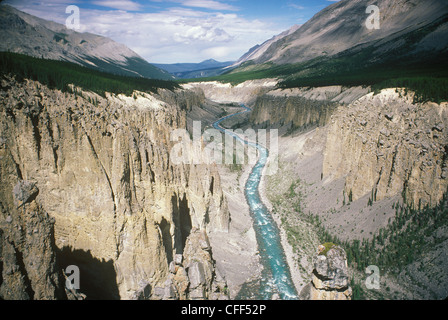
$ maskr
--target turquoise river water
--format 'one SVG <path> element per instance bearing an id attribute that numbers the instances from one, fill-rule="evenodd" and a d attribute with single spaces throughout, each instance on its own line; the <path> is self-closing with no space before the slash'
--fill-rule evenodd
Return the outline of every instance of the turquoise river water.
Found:
<path id="1" fill-rule="evenodd" d="M 231 131 L 225 129 L 220 125 L 222 121 L 241 114 L 246 113 L 252 110 L 242 104 L 243 111 L 230 115 L 220 119 L 213 124 L 214 128 L 234 138 L 238 141 L 258 150 L 258 161 L 252 169 L 245 186 L 245 196 L 249 206 L 251 215 L 253 219 L 261 261 L 264 268 L 260 279 L 244 285 L 237 298 L 242 300 L 247 299 L 259 299 L 270 300 L 276 292 L 280 298 L 285 300 L 298 298 L 296 290 L 292 280 L 289 268 L 280 238 L 280 233 L 277 225 L 271 214 L 261 199 L 259 191 L 263 170 L 266 165 L 269 155 L 268 149 L 256 143 L 245 140 Z"/>

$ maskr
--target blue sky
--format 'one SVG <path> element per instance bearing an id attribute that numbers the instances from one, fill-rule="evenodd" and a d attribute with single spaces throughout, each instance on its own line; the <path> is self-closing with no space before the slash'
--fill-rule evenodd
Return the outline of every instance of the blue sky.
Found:
<path id="1" fill-rule="evenodd" d="M 67 17 L 65 10 L 68 5 L 77 5 L 80 9 L 80 31 L 103 35 L 126 45 L 150 62 L 155 63 L 197 62 L 211 58 L 222 61 L 236 60 L 254 45 L 259 44 L 297 24 L 303 24 L 319 11 L 336 1 L 326 0 L 279 0 L 273 1 L 253 0 L 92 0 L 5 0 L 4 4 L 10 4 L 18 9 L 45 19 L 65 24 Z"/>

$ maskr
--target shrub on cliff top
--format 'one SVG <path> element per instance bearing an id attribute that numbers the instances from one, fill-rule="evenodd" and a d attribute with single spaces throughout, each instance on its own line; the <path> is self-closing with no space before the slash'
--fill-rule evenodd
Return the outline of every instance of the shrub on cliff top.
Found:
<path id="1" fill-rule="evenodd" d="M 325 255 L 325 257 L 329 250 L 337 246 L 337 245 L 331 242 L 326 242 L 320 246 L 319 255 Z"/>

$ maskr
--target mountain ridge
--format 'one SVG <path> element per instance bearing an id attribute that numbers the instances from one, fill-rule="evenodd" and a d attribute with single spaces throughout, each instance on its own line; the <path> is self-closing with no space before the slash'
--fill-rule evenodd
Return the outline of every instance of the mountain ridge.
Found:
<path id="1" fill-rule="evenodd" d="M 170 73 L 178 78 L 194 78 L 213 75 L 217 75 L 225 71 L 225 67 L 226 68 L 234 63 L 233 61 L 228 61 L 222 62 L 212 59 L 208 59 L 198 63 L 185 63 L 163 64 L 153 64 L 157 67 Z"/>
<path id="2" fill-rule="evenodd" d="M 397 1 L 381 0 L 374 2 L 380 10 L 380 30 L 370 30 L 366 27 L 365 22 L 369 16 L 366 12 L 366 8 L 371 4 L 368 0 L 342 0 L 325 8 L 295 30 L 288 30 L 278 39 L 273 38 L 269 44 L 262 50 L 258 47 L 252 49 L 253 53 L 248 52 L 239 59 L 238 66 L 247 61 L 253 64 L 263 64 L 270 63 L 276 65 L 294 64 L 307 62 L 319 57 L 331 57 L 359 46 L 366 46 L 385 39 L 389 39 L 401 34 L 409 34 L 428 24 L 442 17 L 448 13 L 448 3 L 438 0 L 423 1 L 419 0 L 401 0 Z M 448 46 L 447 37 L 443 37 L 443 30 L 447 29 L 446 25 L 441 25 L 439 29 L 427 35 L 423 47 L 431 47 L 440 50 Z M 396 48 L 405 45 L 404 43 L 395 43 Z M 415 43 L 415 52 L 419 50 L 419 43 Z"/>
<path id="3" fill-rule="evenodd" d="M 2 31 L 0 35 L 0 51 L 7 51 L 29 55 L 35 57 L 72 62 L 89 68 L 121 75 L 137 77 L 142 77 L 166 80 L 174 79 L 169 73 L 152 65 L 136 53 L 127 47 L 108 38 L 90 33 L 81 33 L 68 29 L 64 25 L 49 21 L 27 14 L 7 5 L 0 5 L 0 24 Z"/>

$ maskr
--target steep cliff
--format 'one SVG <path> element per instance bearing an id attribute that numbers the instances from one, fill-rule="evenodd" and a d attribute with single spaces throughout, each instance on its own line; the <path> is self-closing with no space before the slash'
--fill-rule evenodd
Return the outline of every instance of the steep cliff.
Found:
<path id="1" fill-rule="evenodd" d="M 56 247 L 54 241 L 54 221 L 35 200 L 39 192 L 35 184 L 29 181 L 18 180 L 15 166 L 5 148 L 0 148 L 0 156 L 2 161 L 0 169 L 1 184 L 0 188 L 2 197 L 0 203 L 0 290 L 0 299 L 17 300 L 42 299 L 48 300 L 59 299 L 68 299 L 64 289 L 65 284 L 62 272 L 56 258 Z"/>
<path id="2" fill-rule="evenodd" d="M 290 132 L 309 129 L 313 127 L 324 127 L 328 122 L 330 117 L 339 105 L 353 101 L 369 92 L 370 88 L 355 87 L 329 86 L 313 88 L 308 87 L 289 89 L 276 89 L 259 96 L 256 100 L 249 120 L 251 124 L 263 127 L 272 127 L 285 129 L 287 133 Z"/>
<path id="3" fill-rule="evenodd" d="M 220 177 L 215 167 L 207 165 L 175 165 L 170 158 L 170 150 L 174 143 L 169 140 L 172 130 L 186 127 L 186 116 L 180 105 L 187 107 L 189 96 L 180 92 L 157 95 L 135 92 L 132 97 L 120 95 L 108 95 L 104 98 L 95 94 L 74 89 L 78 94 L 71 94 L 49 89 L 37 82 L 29 81 L 20 84 L 8 77 L 1 79 L 0 134 L 3 156 L 0 163 L 11 176 L 4 188 L 13 189 L 16 179 L 34 181 L 40 190 L 36 199 L 55 222 L 54 238 L 64 264 L 79 264 L 81 271 L 81 288 L 86 283 L 91 297 L 132 299 L 141 288 L 142 283 L 150 284 L 150 297 L 154 294 L 153 289 L 167 281 L 169 274 L 169 264 L 177 254 L 184 254 L 184 249 L 193 227 L 200 230 L 227 230 L 229 218 L 226 201 L 220 187 Z M 14 210 L 6 199 L 9 193 L 1 191 L 1 201 L 6 212 Z M 165 96 L 171 96 L 168 102 L 162 101 Z"/>
<path id="4" fill-rule="evenodd" d="M 303 129 L 315 126 L 324 126 L 328 121 L 333 111 L 338 105 L 330 101 L 324 101 L 310 100 L 299 96 L 285 97 L 278 97 L 267 94 L 257 98 L 253 111 L 250 116 L 250 122 L 257 126 L 268 127 L 284 127 L 291 131 L 294 130 Z"/>
<path id="5" fill-rule="evenodd" d="M 446 128 L 448 124 L 447 104 L 423 103 L 413 103 L 413 94 L 401 89 L 387 89 L 378 94 L 371 93 L 346 106 L 339 107 L 332 117 L 329 125 L 323 163 L 323 176 L 332 179 L 346 177 L 345 192 L 347 201 L 355 200 L 367 194 L 371 194 L 371 200 L 376 201 L 402 193 L 405 200 L 410 203 L 435 206 L 440 200 L 448 185 L 447 150 L 448 137 Z"/>

